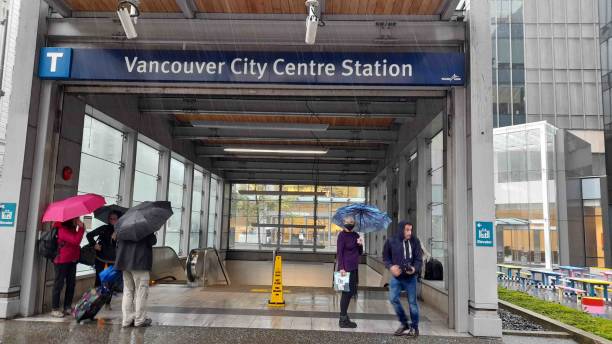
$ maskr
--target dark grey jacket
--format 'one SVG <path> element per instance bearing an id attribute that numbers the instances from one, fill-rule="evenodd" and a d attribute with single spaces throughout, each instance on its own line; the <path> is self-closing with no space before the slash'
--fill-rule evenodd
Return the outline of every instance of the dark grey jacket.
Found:
<path id="1" fill-rule="evenodd" d="M 152 234 L 137 242 L 120 240 L 117 242 L 117 246 L 115 268 L 122 271 L 150 271 L 152 267 L 152 248 L 157 242 L 156 235 Z"/>

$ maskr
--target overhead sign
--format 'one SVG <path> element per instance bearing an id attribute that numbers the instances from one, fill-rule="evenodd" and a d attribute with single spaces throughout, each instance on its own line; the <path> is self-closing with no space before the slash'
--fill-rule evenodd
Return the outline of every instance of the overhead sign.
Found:
<path id="1" fill-rule="evenodd" d="M 490 247 L 494 246 L 493 237 L 493 222 L 489 222 L 477 221 L 476 224 L 476 246 L 481 246 Z"/>
<path id="2" fill-rule="evenodd" d="M 16 203 L 0 203 L 0 227 L 14 227 L 15 223 L 16 209 Z"/>
<path id="3" fill-rule="evenodd" d="M 348 53 L 294 52 L 238 52 L 204 51 L 90 49 L 54 48 L 43 48 L 40 57 L 40 69 L 39 76 L 44 79 L 59 79 L 101 81 L 224 83 L 324 84 L 347 85 L 403 85 L 438 86 L 463 85 L 465 77 L 465 59 L 463 53 Z"/>

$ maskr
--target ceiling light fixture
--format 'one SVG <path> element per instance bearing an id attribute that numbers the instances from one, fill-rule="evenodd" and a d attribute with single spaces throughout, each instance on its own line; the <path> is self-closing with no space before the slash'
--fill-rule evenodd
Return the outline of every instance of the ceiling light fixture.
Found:
<path id="1" fill-rule="evenodd" d="M 135 39 L 138 35 L 135 26 L 137 19 L 140 14 L 138 6 L 139 6 L 139 0 L 122 0 L 118 1 L 117 14 L 120 20 L 122 26 L 126 35 L 127 39 Z"/>
<path id="2" fill-rule="evenodd" d="M 323 155 L 328 153 L 328 149 L 314 150 L 310 150 L 288 149 L 267 149 L 245 148 L 224 148 L 224 152 L 243 153 L 260 153 L 283 154 L 318 155 Z"/>
<path id="3" fill-rule="evenodd" d="M 306 30 L 305 43 L 311 45 L 315 43 L 315 41 L 320 19 L 319 16 L 320 11 L 319 10 L 319 0 L 308 0 L 304 3 L 308 9 L 308 15 L 306 19 Z"/>
<path id="4" fill-rule="evenodd" d="M 191 124 L 195 127 L 201 127 L 221 129 L 233 129 L 256 130 L 275 130 L 298 131 L 325 131 L 329 128 L 329 124 L 310 124 L 288 123 L 270 123 L 248 122 L 237 122 L 215 121 L 192 121 Z"/>

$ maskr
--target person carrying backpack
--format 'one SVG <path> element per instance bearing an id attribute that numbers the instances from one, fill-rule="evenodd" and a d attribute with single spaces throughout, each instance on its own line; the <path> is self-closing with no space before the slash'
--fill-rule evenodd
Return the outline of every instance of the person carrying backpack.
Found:
<path id="1" fill-rule="evenodd" d="M 55 269 L 55 276 L 52 294 L 52 316 L 60 318 L 70 314 L 72 302 L 74 296 L 76 280 L 76 267 L 80 257 L 80 244 L 85 232 L 85 228 L 83 222 L 78 218 L 74 218 L 66 221 L 54 223 L 53 227 L 57 228 L 57 255 L 53 261 Z M 60 308 L 60 296 L 61 292 L 64 287 L 64 283 L 66 284 L 63 312 Z"/>

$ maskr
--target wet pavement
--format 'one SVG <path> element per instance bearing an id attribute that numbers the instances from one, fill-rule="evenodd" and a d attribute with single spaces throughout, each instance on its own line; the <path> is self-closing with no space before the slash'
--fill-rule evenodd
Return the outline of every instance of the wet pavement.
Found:
<path id="1" fill-rule="evenodd" d="M 121 344 L 160 343 L 166 344 L 173 343 L 208 343 L 255 344 L 259 343 L 290 344 L 296 344 L 349 343 L 353 344 L 372 343 L 397 343 L 416 342 L 417 340 L 403 337 L 399 338 L 386 334 L 380 334 L 322 331 L 277 330 L 269 329 L 215 328 L 172 326 L 155 326 L 145 329 L 122 329 L 119 325 L 108 324 L 103 321 L 83 324 L 18 321 L 0 321 L 0 343 L 5 344 L 55 343 L 84 344 L 116 343 Z M 500 339 L 464 337 L 420 336 L 418 342 L 423 343 L 478 344 L 501 343 Z"/>

